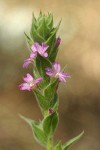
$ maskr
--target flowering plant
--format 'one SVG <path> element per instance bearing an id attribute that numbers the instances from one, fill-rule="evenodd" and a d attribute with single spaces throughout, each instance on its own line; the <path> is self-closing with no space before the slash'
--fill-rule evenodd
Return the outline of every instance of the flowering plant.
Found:
<path id="1" fill-rule="evenodd" d="M 75 142 L 80 139 L 84 132 L 83 132 L 74 138 L 63 144 L 59 142 L 55 144 L 53 141 L 53 135 L 57 126 L 59 120 L 58 111 L 58 103 L 59 105 L 57 90 L 61 82 L 66 82 L 66 80 L 71 77 L 70 76 L 69 74 L 61 70 L 61 67 L 59 63 L 55 61 L 59 48 L 60 43 L 61 41 L 60 37 L 56 37 L 56 36 L 60 23 L 56 26 L 58 27 L 53 27 L 53 15 L 49 13 L 47 14 L 49 15 L 45 15 L 40 12 L 40 14 L 37 20 L 33 14 L 32 25 L 30 35 L 30 37 L 25 33 L 26 38 L 30 48 L 30 54 L 28 58 L 24 61 L 23 67 L 26 68 L 31 64 L 33 64 L 33 76 L 29 73 L 26 74 L 26 77 L 23 78 L 24 82 L 23 83 L 19 85 L 20 89 L 20 90 L 24 90 L 33 91 L 33 92 L 36 97 L 39 106 L 43 115 L 43 120 L 39 122 L 37 122 L 31 119 L 27 118 L 23 116 L 19 116 L 23 119 L 31 126 L 35 139 L 48 150 L 68 150 L 71 146 Z"/>

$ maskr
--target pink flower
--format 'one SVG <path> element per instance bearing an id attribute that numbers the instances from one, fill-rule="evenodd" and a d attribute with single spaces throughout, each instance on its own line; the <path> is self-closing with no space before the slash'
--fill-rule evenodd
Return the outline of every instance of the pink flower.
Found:
<path id="1" fill-rule="evenodd" d="M 34 62 L 35 57 L 36 59 L 37 53 L 36 52 L 32 54 L 30 54 L 30 57 L 24 60 L 23 68 L 27 68 L 30 63 Z"/>
<path id="2" fill-rule="evenodd" d="M 39 78 L 35 79 L 28 73 L 27 73 L 26 77 L 23 78 L 23 79 L 25 82 L 19 85 L 21 91 L 22 90 L 26 90 L 30 91 L 34 89 L 35 89 L 39 82 L 40 82 L 44 79 L 43 78 Z"/>
<path id="3" fill-rule="evenodd" d="M 46 74 L 51 77 L 57 78 L 60 80 L 58 81 L 66 82 L 66 79 L 64 78 L 70 78 L 70 77 L 66 72 L 62 72 L 61 69 L 60 64 L 56 62 L 54 62 L 52 68 L 46 68 L 45 71 L 46 69 Z"/>
<path id="4" fill-rule="evenodd" d="M 48 53 L 46 51 L 48 48 L 48 46 L 44 43 L 43 42 L 41 46 L 40 44 L 36 42 L 32 45 L 31 50 L 32 48 L 32 52 L 30 56 L 31 56 L 35 53 L 39 54 L 44 57 L 48 57 Z"/>
<path id="5" fill-rule="evenodd" d="M 46 51 L 48 48 L 48 46 L 44 43 L 43 42 L 41 46 L 39 43 L 35 42 L 31 47 L 32 53 L 31 51 L 30 57 L 24 60 L 23 68 L 27 68 L 30 63 L 34 62 L 34 61 L 38 54 L 44 57 L 48 57 L 48 53 Z"/>

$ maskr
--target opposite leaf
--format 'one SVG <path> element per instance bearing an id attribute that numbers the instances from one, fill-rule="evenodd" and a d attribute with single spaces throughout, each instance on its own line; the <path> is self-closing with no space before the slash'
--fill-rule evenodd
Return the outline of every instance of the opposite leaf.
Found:
<path id="1" fill-rule="evenodd" d="M 83 136 L 84 132 L 84 131 L 77 136 L 70 140 L 65 144 L 63 146 L 63 150 L 67 150 L 75 143 Z"/>

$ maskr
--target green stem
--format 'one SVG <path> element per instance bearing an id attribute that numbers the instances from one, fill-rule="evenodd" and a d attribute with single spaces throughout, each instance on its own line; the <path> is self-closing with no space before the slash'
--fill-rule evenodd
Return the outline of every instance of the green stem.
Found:
<path id="1" fill-rule="evenodd" d="M 53 150 L 53 145 L 52 138 L 49 138 L 48 141 L 47 146 L 47 150 Z"/>

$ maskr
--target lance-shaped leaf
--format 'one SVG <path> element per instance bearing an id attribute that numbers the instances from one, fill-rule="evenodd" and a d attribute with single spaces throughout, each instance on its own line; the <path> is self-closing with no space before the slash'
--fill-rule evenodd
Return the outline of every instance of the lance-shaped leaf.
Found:
<path id="1" fill-rule="evenodd" d="M 55 111 L 55 113 L 53 113 L 45 118 L 43 122 L 43 127 L 44 131 L 48 137 L 52 135 L 54 132 L 57 126 L 58 122 L 58 115 Z"/>
<path id="2" fill-rule="evenodd" d="M 77 136 L 70 140 L 66 143 L 63 145 L 63 150 L 69 150 L 70 147 L 75 143 L 83 136 L 84 132 L 84 131 Z"/>
<path id="3" fill-rule="evenodd" d="M 30 34 L 32 38 L 34 41 L 35 42 L 37 42 L 41 44 L 41 43 L 45 41 L 43 37 L 40 35 L 39 34 L 37 31 L 38 25 L 38 23 L 33 13 L 32 24 Z"/>
<path id="4" fill-rule="evenodd" d="M 60 141 L 55 147 L 54 150 L 62 150 L 62 146 Z"/>
<path id="5" fill-rule="evenodd" d="M 47 45 L 49 45 L 49 47 L 47 51 L 50 58 L 51 51 L 53 51 L 55 46 L 56 40 L 56 33 L 52 33 L 49 38 L 46 42 Z"/>
<path id="6" fill-rule="evenodd" d="M 60 21 L 56 28 L 53 28 L 51 32 L 50 37 L 47 39 L 46 44 L 50 46 L 49 47 L 47 51 L 48 51 L 49 56 L 52 55 L 53 52 L 55 52 L 55 48 L 54 50 L 56 42 L 56 35 L 60 25 L 61 21 Z"/>
<path id="7" fill-rule="evenodd" d="M 41 21 L 39 25 L 38 26 L 37 32 L 40 34 L 38 35 L 40 35 L 46 40 L 48 37 L 50 33 L 50 30 L 46 24 L 45 17 L 46 16 L 42 16 L 41 19 Z"/>
<path id="8" fill-rule="evenodd" d="M 37 141 L 38 142 L 42 145 L 44 145 L 45 146 L 47 142 L 47 137 L 45 133 L 42 129 L 40 125 L 38 125 L 35 121 L 25 117 L 21 115 L 20 116 L 21 118 L 31 126 L 34 136 L 34 137 Z"/>
<path id="9" fill-rule="evenodd" d="M 32 127 L 35 138 L 39 143 L 45 146 L 47 142 L 47 137 L 45 133 L 38 125 L 34 124 L 32 124 Z"/>
<path id="10" fill-rule="evenodd" d="M 55 96 L 54 95 L 56 92 L 58 85 L 58 80 L 57 79 L 55 80 L 46 87 L 44 91 L 44 96 L 49 100 L 53 100 L 51 99 Z"/>
<path id="11" fill-rule="evenodd" d="M 53 27 L 53 15 L 50 13 L 48 13 L 48 17 L 46 19 L 46 23 L 50 29 L 51 31 Z"/>
<path id="12" fill-rule="evenodd" d="M 49 60 L 48 59 L 41 56 L 37 56 L 36 61 L 36 66 L 39 73 L 42 78 L 43 76 L 44 80 L 42 81 L 43 87 L 44 87 L 48 85 L 50 81 L 50 77 L 46 75 L 45 70 L 45 68 L 49 67 L 53 67 L 52 66 Z"/>
<path id="13" fill-rule="evenodd" d="M 36 42 L 37 42 L 41 44 L 41 43 L 45 41 L 45 39 L 40 35 L 39 34 L 35 28 L 33 28 L 31 32 L 31 36 L 35 43 Z"/>
<path id="14" fill-rule="evenodd" d="M 49 57 L 50 61 L 53 62 L 54 62 L 58 53 L 59 47 L 55 46 Z"/>
<path id="15" fill-rule="evenodd" d="M 29 45 L 31 46 L 33 43 L 32 39 L 24 32 L 26 39 Z"/>
<path id="16" fill-rule="evenodd" d="M 40 91 L 36 90 L 34 90 L 34 93 L 37 99 L 37 101 L 40 106 L 44 111 L 47 110 L 48 110 L 48 109 L 50 105 L 50 104 L 46 98 L 42 95 Z"/>
<path id="17" fill-rule="evenodd" d="M 51 108 L 55 111 L 57 111 L 58 107 L 58 95 L 59 94 L 55 93 L 51 101 L 50 102 L 50 108 Z"/>

